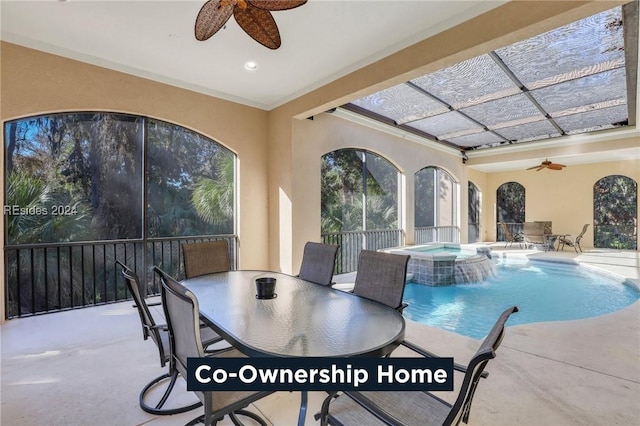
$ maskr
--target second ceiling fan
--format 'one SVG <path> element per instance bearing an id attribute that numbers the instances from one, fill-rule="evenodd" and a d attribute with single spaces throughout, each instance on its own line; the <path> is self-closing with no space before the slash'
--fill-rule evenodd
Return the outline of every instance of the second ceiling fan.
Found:
<path id="1" fill-rule="evenodd" d="M 536 171 L 539 171 L 546 168 L 552 170 L 562 170 L 562 169 L 567 166 L 562 164 L 550 162 L 547 158 L 546 160 L 541 162 L 541 164 L 527 169 L 528 170 L 536 169 Z"/>

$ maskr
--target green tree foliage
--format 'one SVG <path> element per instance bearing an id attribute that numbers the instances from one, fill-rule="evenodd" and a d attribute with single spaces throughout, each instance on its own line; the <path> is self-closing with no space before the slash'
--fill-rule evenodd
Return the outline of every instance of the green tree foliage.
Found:
<path id="1" fill-rule="evenodd" d="M 142 118 L 112 114 L 96 114 L 90 122 L 83 123 L 88 128 L 84 131 L 89 135 L 88 158 L 88 168 L 90 179 L 90 184 L 88 196 L 93 210 L 93 226 L 94 238 L 98 240 L 142 238 L 142 133 L 143 125 Z M 83 176 L 79 175 L 74 178 L 82 182 Z"/>
<path id="2" fill-rule="evenodd" d="M 204 221 L 210 224 L 215 225 L 227 231 L 233 227 L 234 185 L 234 179 L 235 169 L 232 155 L 223 152 L 219 152 L 215 154 L 220 159 L 215 162 L 215 166 L 213 170 L 214 178 L 203 176 L 199 177 L 195 182 L 191 198 L 192 204 L 199 215 Z"/>
<path id="3" fill-rule="evenodd" d="M 594 246 L 601 248 L 632 249 L 637 248 L 637 183 L 632 179 L 618 174 L 601 178 L 594 186 Z"/>
<path id="4" fill-rule="evenodd" d="M 480 241 L 480 237 L 479 233 L 480 229 L 480 200 L 481 194 L 478 188 L 473 182 L 469 181 L 468 184 L 468 236 L 469 242 L 476 242 Z"/>
<path id="5" fill-rule="evenodd" d="M 398 172 L 396 168 L 383 158 L 374 154 L 354 149 L 343 149 L 326 154 L 322 159 L 321 174 L 321 225 L 322 233 L 342 232 L 362 230 L 389 229 L 397 229 L 398 181 Z M 366 199 L 366 225 L 363 221 L 363 199 Z"/>
<path id="6" fill-rule="evenodd" d="M 436 184 L 436 169 L 433 167 L 427 167 L 416 173 L 415 178 L 415 227 L 422 227 L 435 226 L 436 208 L 434 200 L 437 189 Z"/>
<path id="7" fill-rule="evenodd" d="M 497 206 L 498 222 L 511 223 L 525 223 L 525 188 L 520 184 L 516 182 L 508 182 L 501 185 L 497 190 Z"/>
<path id="8" fill-rule="evenodd" d="M 85 239 L 89 236 L 90 222 L 90 210 L 88 205 L 79 201 L 70 199 L 69 194 L 62 192 L 52 192 L 51 187 L 38 178 L 29 175 L 23 172 L 11 173 L 7 187 L 7 198 L 10 202 L 9 207 L 17 206 L 21 210 L 14 214 L 7 214 L 7 233 L 9 237 L 9 244 L 25 244 L 55 241 L 73 241 Z"/>
<path id="9" fill-rule="evenodd" d="M 441 168 L 429 166 L 422 169 L 415 174 L 415 221 L 416 227 L 444 226 L 453 226 L 456 222 L 454 215 L 456 207 L 456 183 L 451 175 Z"/>
<path id="10" fill-rule="evenodd" d="M 114 263 L 117 258 L 142 265 L 156 250 L 145 251 L 150 245 L 139 240 L 146 236 L 174 237 L 223 233 L 232 234 L 234 229 L 234 178 L 235 156 L 211 140 L 178 126 L 137 116 L 109 113 L 71 113 L 35 117 L 8 122 L 5 126 L 5 177 L 7 239 L 8 245 L 6 271 L 9 316 L 124 299 L 127 295 L 123 281 L 118 281 Z M 11 246 L 35 243 L 49 243 L 49 247 L 17 248 Z M 144 167 L 147 166 L 147 206 L 143 204 L 145 185 Z M 145 212 L 149 232 L 144 236 L 142 225 Z M 89 244 L 65 245 L 55 243 L 85 241 Z M 148 154 L 145 162 L 145 138 Z"/>
<path id="11" fill-rule="evenodd" d="M 183 236 L 218 234 L 232 234 L 234 230 L 234 182 L 235 164 L 234 155 L 229 151 L 198 134 L 187 129 L 164 122 L 149 120 L 148 130 L 147 173 L 147 213 L 148 235 L 152 237 Z"/>
<path id="12" fill-rule="evenodd" d="M 112 205 L 108 199 L 109 192 L 96 190 L 97 179 L 89 172 L 98 163 L 87 151 L 91 145 L 98 145 L 97 141 L 91 143 L 91 134 L 101 122 L 99 114 L 61 114 L 50 116 L 45 116 L 8 123 L 7 128 L 8 139 L 7 152 L 7 205 L 23 208 L 17 218 L 11 214 L 8 218 L 7 231 L 10 244 L 41 242 L 75 241 L 89 239 L 99 239 L 103 236 L 98 229 L 109 209 L 103 207 Z M 106 164 L 102 169 L 111 170 L 113 165 Z M 112 180 L 109 190 L 115 188 Z M 106 157 L 111 158 L 112 153 L 106 153 Z M 39 203 L 35 210 L 33 203 Z M 102 213 L 96 212 L 102 206 Z"/>

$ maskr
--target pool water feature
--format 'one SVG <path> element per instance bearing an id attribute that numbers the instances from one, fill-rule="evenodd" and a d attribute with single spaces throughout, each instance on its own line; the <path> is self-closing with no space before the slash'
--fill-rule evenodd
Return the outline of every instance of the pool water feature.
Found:
<path id="1" fill-rule="evenodd" d="M 491 258 L 491 249 L 486 246 L 450 243 L 431 243 L 426 245 L 410 246 L 381 250 L 390 253 L 410 255 L 407 271 L 412 277 L 412 281 L 422 284 L 435 286 L 448 285 L 459 283 L 469 283 L 480 282 L 495 275 L 495 268 Z"/>
<path id="2" fill-rule="evenodd" d="M 407 283 L 403 300 L 410 305 L 404 311 L 405 316 L 411 320 L 474 338 L 480 339 L 486 335 L 501 312 L 507 307 L 517 305 L 520 312 L 509 319 L 509 325 L 513 325 L 540 322 L 582 319 L 610 313 L 628 306 L 640 299 L 640 291 L 633 283 L 599 272 L 596 268 L 552 262 L 519 260 L 505 258 L 492 261 L 496 265 L 497 275 L 480 283 L 469 285 L 431 286 L 414 283 Z"/>

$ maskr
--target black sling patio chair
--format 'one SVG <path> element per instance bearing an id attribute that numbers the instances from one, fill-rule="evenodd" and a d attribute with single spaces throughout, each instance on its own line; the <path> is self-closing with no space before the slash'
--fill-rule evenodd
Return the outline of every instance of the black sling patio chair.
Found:
<path id="1" fill-rule="evenodd" d="M 318 284 L 328 286 L 332 284 L 333 275 L 338 247 L 339 246 L 313 242 L 306 242 L 304 249 L 302 262 L 298 278 Z"/>
<path id="2" fill-rule="evenodd" d="M 410 256 L 365 250 L 361 250 L 358 265 L 354 287 L 352 292 L 357 295 L 385 304 L 401 312 L 408 305 L 402 301 L 406 282 L 406 276 L 408 263 Z"/>
<path id="3" fill-rule="evenodd" d="M 583 227 L 581 232 L 577 235 L 575 239 L 572 239 L 569 235 L 559 236 L 559 246 L 560 244 L 559 250 L 561 249 L 563 250 L 565 245 L 575 248 L 574 249 L 578 254 L 578 248 L 582 253 L 582 250 L 580 246 L 580 242 L 587 230 L 590 224 L 585 224 Z"/>
<path id="4" fill-rule="evenodd" d="M 193 293 L 159 268 L 154 267 L 154 271 L 160 278 L 162 285 L 162 302 L 167 321 L 171 353 L 171 362 L 184 379 L 187 373 L 187 358 L 220 357 L 231 357 L 235 358 L 246 357 L 233 347 L 211 354 L 204 354 L 199 324 L 199 302 Z M 192 425 L 202 422 L 207 426 L 214 425 L 225 416 L 229 415 L 233 423 L 237 425 L 242 424 L 236 416 L 241 415 L 249 417 L 261 425 L 266 426 L 266 422 L 259 416 L 245 409 L 249 404 L 273 393 L 272 391 L 194 391 L 204 407 L 204 414 L 192 420 L 186 425 Z"/>
<path id="5" fill-rule="evenodd" d="M 338 396 L 336 392 L 331 393 L 323 402 L 321 412 L 316 417 L 320 417 L 321 425 L 346 426 L 366 426 L 387 425 L 400 426 L 457 425 L 461 422 L 468 423 L 472 400 L 481 377 L 487 377 L 488 373 L 483 371 L 488 361 L 494 358 L 504 335 L 505 324 L 510 315 L 519 310 L 515 306 L 505 310 L 498 319 L 492 329 L 466 367 L 454 363 L 454 371 L 464 372 L 464 376 L 461 387 L 455 402 L 451 404 L 429 392 L 415 391 L 411 392 L 383 391 L 368 392 L 345 391 Z M 435 357 L 435 355 L 405 340 L 402 345 L 424 357 Z"/>
<path id="6" fill-rule="evenodd" d="M 231 263 L 229 253 L 228 244 L 226 240 L 217 240 L 213 241 L 182 244 L 182 248 L 184 260 L 185 274 L 186 278 L 221 272 L 226 272 L 231 270 Z"/>
<path id="7" fill-rule="evenodd" d="M 137 274 L 123 263 L 118 260 L 114 263 L 120 267 L 128 289 L 132 296 L 140 318 L 144 340 L 151 339 L 156 345 L 158 349 L 161 367 L 164 367 L 170 361 L 168 329 L 165 323 L 157 323 L 140 291 L 140 282 Z M 198 403 L 172 408 L 163 408 L 173 389 L 179 372 L 170 365 L 168 372 L 157 377 L 147 384 L 140 393 L 139 398 L 140 408 L 149 413 L 159 415 L 173 415 L 194 409 L 202 404 Z M 206 347 L 224 341 L 221 337 L 211 329 L 202 324 L 201 336 Z M 166 380 L 170 381 L 156 404 L 147 403 L 147 394 Z"/>

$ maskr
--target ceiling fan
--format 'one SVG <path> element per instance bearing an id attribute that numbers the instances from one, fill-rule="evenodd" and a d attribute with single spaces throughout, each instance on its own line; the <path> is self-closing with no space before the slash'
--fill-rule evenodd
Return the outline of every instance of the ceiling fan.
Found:
<path id="1" fill-rule="evenodd" d="M 195 24 L 195 36 L 197 40 L 203 41 L 208 39 L 224 26 L 232 14 L 236 21 L 245 32 L 255 40 L 266 47 L 273 49 L 279 48 L 281 44 L 279 31 L 271 12 L 290 9 L 306 4 L 307 0 L 209 0 L 202 7 L 197 16 Z"/>
<path id="2" fill-rule="evenodd" d="M 547 168 L 551 170 L 562 170 L 566 165 L 551 162 L 547 158 L 544 162 L 543 160 L 540 165 L 528 168 L 527 170 L 537 169 L 535 171 L 539 171 L 545 168 Z"/>

